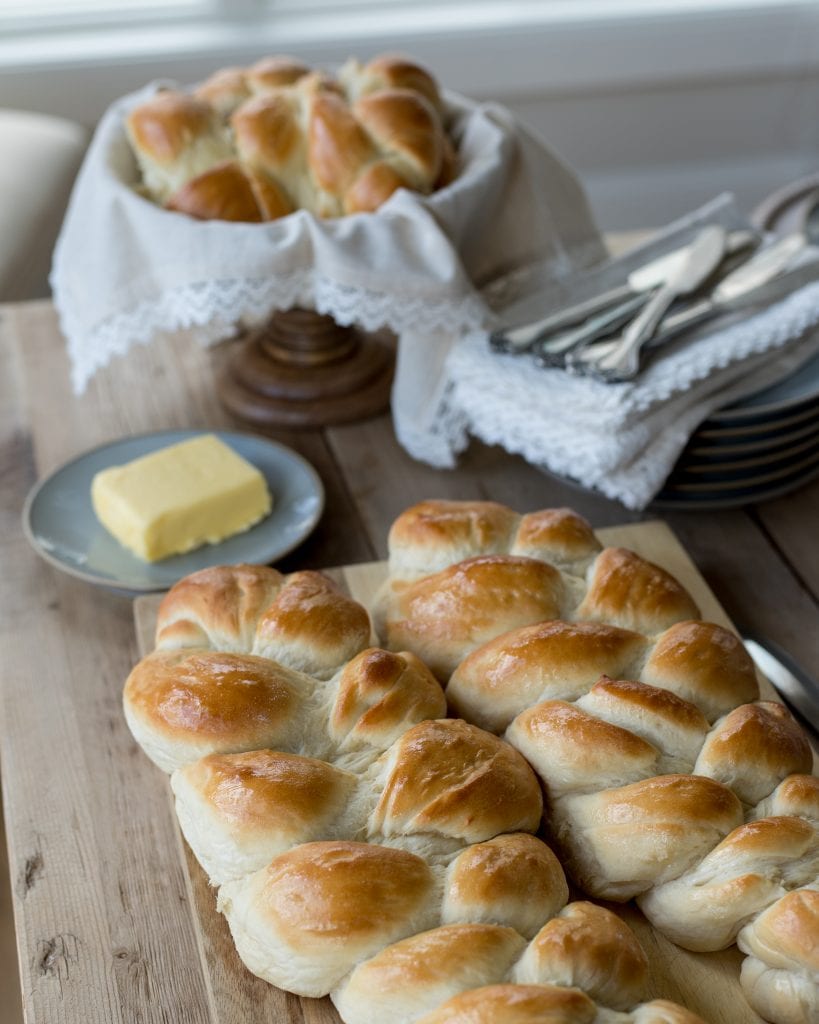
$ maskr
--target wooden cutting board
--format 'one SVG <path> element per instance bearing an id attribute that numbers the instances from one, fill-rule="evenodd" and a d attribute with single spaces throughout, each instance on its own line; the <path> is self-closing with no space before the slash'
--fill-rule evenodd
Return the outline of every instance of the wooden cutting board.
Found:
<path id="1" fill-rule="evenodd" d="M 200 953 L 210 985 L 213 1024 L 338 1024 L 340 1019 L 329 1000 L 304 999 L 279 990 L 248 973 L 237 956 L 225 920 L 215 911 L 215 892 L 178 832 L 180 854 L 187 866 L 187 878 L 199 936 Z M 630 924 L 646 951 L 650 964 L 650 996 L 667 998 L 683 1004 L 712 1024 L 761 1024 L 762 1019 L 747 1006 L 738 981 L 742 955 L 736 947 L 719 953 L 697 954 L 680 949 L 655 932 L 635 906 L 608 904 Z M 662 521 L 600 529 L 597 533 L 603 544 L 628 547 L 666 569 L 686 587 L 699 606 L 704 619 L 732 628 L 732 624 L 674 534 Z M 374 562 L 327 571 L 366 607 L 386 574 L 386 563 Z M 138 644 L 142 655 L 152 650 L 157 611 L 162 595 L 150 595 L 136 598 L 134 608 Z M 767 681 L 760 680 L 765 697 L 776 697 Z"/>

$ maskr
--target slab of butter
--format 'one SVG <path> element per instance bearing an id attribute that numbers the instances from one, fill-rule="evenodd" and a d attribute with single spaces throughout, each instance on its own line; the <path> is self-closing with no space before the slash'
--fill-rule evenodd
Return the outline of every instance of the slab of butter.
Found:
<path id="1" fill-rule="evenodd" d="M 128 549 L 146 562 L 189 551 L 206 543 L 216 543 L 255 524 L 271 511 L 272 501 L 264 478 L 259 471 L 214 435 L 202 435 L 143 456 L 127 464 L 108 468 L 96 474 L 92 482 L 91 495 L 95 513 L 105 528 Z"/>

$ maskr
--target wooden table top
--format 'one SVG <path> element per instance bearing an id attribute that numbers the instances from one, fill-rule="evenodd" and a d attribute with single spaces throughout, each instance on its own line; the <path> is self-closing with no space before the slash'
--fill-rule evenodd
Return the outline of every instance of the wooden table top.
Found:
<path id="1" fill-rule="evenodd" d="M 97 375 L 82 398 L 71 395 L 65 349 L 49 302 L 0 308 L 0 421 L 2 490 L 0 544 L 0 764 L 24 1004 L 28 1024 L 125 1024 L 172 1021 L 176 1024 L 209 1020 L 207 980 L 191 966 L 200 962 L 166 781 L 129 740 L 121 709 L 121 685 L 137 656 L 131 602 L 54 571 L 30 550 L 19 524 L 25 493 L 37 479 L 88 448 L 124 435 L 152 430 L 231 425 L 214 396 L 213 365 L 220 354 L 202 350 L 183 334 L 172 343 L 135 349 Z M 397 444 L 387 415 L 357 425 L 273 435 L 307 457 L 319 471 L 327 491 L 327 508 L 316 533 L 278 566 L 283 569 L 327 567 L 384 558 L 388 525 L 402 509 L 425 496 L 495 499 L 523 511 L 551 505 L 572 505 L 597 527 L 655 517 L 630 513 L 613 502 L 562 485 L 500 449 L 473 444 L 455 471 L 435 470 L 413 461 Z M 733 620 L 778 642 L 815 673 L 819 660 L 819 480 L 782 500 L 734 511 L 673 513 L 664 516 Z M 134 756 L 122 759 L 124 745 Z"/>

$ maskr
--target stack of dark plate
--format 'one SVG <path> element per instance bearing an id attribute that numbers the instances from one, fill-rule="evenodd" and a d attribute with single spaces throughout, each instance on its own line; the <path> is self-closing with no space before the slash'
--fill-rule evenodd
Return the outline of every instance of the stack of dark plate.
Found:
<path id="1" fill-rule="evenodd" d="M 711 414 L 694 433 L 654 503 L 655 507 L 685 509 L 726 508 L 773 499 L 796 489 L 819 475 L 819 355 L 815 357 L 792 376 L 733 405 Z"/>

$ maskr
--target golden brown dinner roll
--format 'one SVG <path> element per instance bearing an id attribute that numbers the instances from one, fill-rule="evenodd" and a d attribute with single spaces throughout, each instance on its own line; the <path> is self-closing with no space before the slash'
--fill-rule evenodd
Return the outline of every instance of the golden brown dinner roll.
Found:
<path id="1" fill-rule="evenodd" d="M 328 725 L 328 733 L 342 752 L 364 746 L 374 746 L 384 749 L 414 724 L 427 719 L 443 718 L 446 713 L 446 701 L 440 685 L 426 666 L 415 656 L 406 652 L 394 653 L 375 648 L 367 648 L 348 662 L 331 684 L 334 694 Z"/>
<path id="2" fill-rule="evenodd" d="M 709 728 L 708 721 L 694 705 L 670 692 L 644 683 L 626 680 L 616 680 L 603 676 L 590 690 L 576 701 L 576 707 L 628 730 L 652 744 L 660 753 L 664 768 L 661 773 L 676 773 L 688 771 L 692 769 Z"/>
<path id="3" fill-rule="evenodd" d="M 563 870 L 554 854 L 547 845 L 531 835 L 521 833 L 498 836 L 488 841 L 470 846 L 456 857 L 448 867 L 445 880 L 442 913 L 443 923 L 477 922 L 508 925 L 527 938 L 532 938 L 544 922 L 555 915 L 567 902 L 569 893 Z"/>
<path id="4" fill-rule="evenodd" d="M 545 924 L 536 935 L 514 968 L 513 980 L 519 984 L 546 983 L 579 988 L 597 1002 L 612 1008 L 625 1010 L 635 1005 L 645 993 L 648 974 L 648 960 L 632 931 L 612 912 L 587 902 L 572 902 Z"/>
<path id="5" fill-rule="evenodd" d="M 725 948 L 734 942 L 741 927 L 756 914 L 785 894 L 787 890 L 810 882 L 819 877 L 819 835 L 813 826 L 799 818 L 771 817 L 739 826 L 698 863 L 678 878 L 653 888 L 637 899 L 649 921 L 677 944 L 696 951 L 711 951 Z"/>
<path id="6" fill-rule="evenodd" d="M 781 782 L 771 794 L 759 803 L 752 813 L 752 818 L 760 818 L 783 815 L 803 817 L 819 828 L 819 776 L 804 774 L 790 775 Z"/>
<path id="7" fill-rule="evenodd" d="M 644 682 L 669 690 L 696 705 L 710 721 L 741 704 L 759 699 L 759 690 L 753 663 L 741 642 L 734 634 L 719 625 L 698 621 L 685 621 L 672 626 L 660 635 L 639 677 Z"/>
<path id="8" fill-rule="evenodd" d="M 541 559 L 567 571 L 575 572 L 585 568 L 593 557 L 601 550 L 601 546 L 587 521 L 569 508 L 554 508 L 532 512 L 521 517 L 511 548 L 509 553 Z"/>
<path id="9" fill-rule="evenodd" d="M 246 69 L 239 67 L 226 67 L 216 71 L 194 89 L 193 95 L 206 102 L 212 107 L 225 119 L 243 102 L 253 94 L 247 79 Z"/>
<path id="10" fill-rule="evenodd" d="M 353 99 L 385 89 L 396 88 L 409 89 L 420 94 L 439 112 L 442 108 L 442 102 L 436 81 L 430 73 L 416 63 L 401 55 L 386 53 L 378 56 L 363 66 L 355 59 L 350 60 L 340 69 L 339 78 L 347 92 Z"/>
<path id="11" fill-rule="evenodd" d="M 252 64 L 245 72 L 245 77 L 251 91 L 256 94 L 279 90 L 283 87 L 294 84 L 310 73 L 310 68 L 298 59 L 288 55 L 273 55 L 264 57 Z"/>
<path id="12" fill-rule="evenodd" d="M 743 964 L 741 976 L 742 987 L 751 1006 L 763 1017 L 778 1024 L 815 1024 L 819 1016 L 819 894 L 815 885 L 789 892 L 741 930 L 737 944 L 748 956 Z"/>
<path id="13" fill-rule="evenodd" d="M 377 631 L 389 649 L 408 649 L 417 654 L 441 680 L 447 679 L 465 656 L 487 641 L 507 631 L 542 620 L 559 618 L 571 600 L 571 590 L 558 570 L 537 560 L 506 555 L 487 555 L 468 559 L 415 583 L 382 591 L 381 602 L 375 611 Z"/>
<path id="14" fill-rule="evenodd" d="M 503 553 L 509 550 L 519 517 L 513 510 L 495 502 L 427 500 L 407 508 L 392 524 L 388 537 L 390 578 L 402 580 L 411 580 L 436 573 L 454 564 L 477 555 Z"/>
<path id="15" fill-rule="evenodd" d="M 260 60 L 248 68 L 230 67 L 217 70 L 194 90 L 194 95 L 210 104 L 222 117 L 227 118 L 238 106 L 254 95 L 275 91 L 292 84 L 309 73 L 309 68 L 294 58 L 286 56 L 269 56 Z"/>
<path id="16" fill-rule="evenodd" d="M 366 611 L 325 575 L 311 571 L 299 572 L 284 576 L 268 567 L 239 565 L 213 567 L 190 575 L 174 585 L 163 600 L 158 613 L 156 644 L 159 649 L 194 646 L 256 654 L 320 678 L 328 678 L 341 665 L 367 646 L 370 638 L 370 624 Z"/>
<path id="17" fill-rule="evenodd" d="M 469 923 L 442 926 L 393 944 L 355 969 L 333 994 L 333 1000 L 348 1024 L 374 1024 L 387 1018 L 410 1022 L 459 994 L 483 986 L 504 984 L 511 1001 L 502 1000 L 494 1009 L 500 1016 L 492 1020 L 507 1020 L 505 1012 L 526 987 L 541 986 L 579 989 L 605 1007 L 633 1007 L 646 992 L 647 960 L 631 930 L 610 911 L 587 903 L 573 903 L 546 924 L 526 948 L 518 932 L 501 926 Z M 578 1002 L 558 1000 L 556 1004 L 535 1002 L 538 1013 L 547 1009 L 573 1012 Z M 633 1018 L 601 1009 L 594 1021 L 625 1021 Z"/>
<path id="18" fill-rule="evenodd" d="M 307 154 L 306 143 L 300 123 L 301 107 L 299 96 L 291 91 L 258 96 L 241 105 L 231 116 L 231 126 L 238 155 L 243 164 L 279 183 L 297 205 L 314 201 L 314 187 L 306 175 Z"/>
<path id="19" fill-rule="evenodd" d="M 810 771 L 813 761 L 812 751 L 804 733 L 785 707 L 778 702 L 764 701 L 737 707 L 717 722 L 707 738 L 694 767 L 694 773 L 717 779 L 730 787 L 745 804 L 755 804 L 767 795 L 788 775 Z"/>
<path id="20" fill-rule="evenodd" d="M 425 500 L 409 508 L 394 521 L 388 536 L 390 579 L 408 581 L 437 572 L 464 559 L 483 554 L 511 554 L 538 559 L 561 568 L 573 569 L 585 565 L 601 548 L 587 521 L 567 508 L 546 509 L 521 516 L 508 507 L 495 502 L 479 501 Z"/>
<path id="21" fill-rule="evenodd" d="M 598 623 L 569 623 L 557 620 L 513 630 L 490 641 L 466 657 L 454 671 L 446 688 L 447 699 L 456 713 L 490 731 L 502 732 L 517 714 L 545 699 L 572 700 L 585 693 L 601 675 L 620 676 L 635 668 L 644 656 L 649 641 L 637 633 Z"/>
<path id="22" fill-rule="evenodd" d="M 494 736 L 460 720 L 422 721 L 405 732 L 373 767 L 370 776 L 372 788 L 381 794 L 368 822 L 369 835 L 387 837 L 417 833 L 429 833 L 469 843 L 482 841 L 503 832 L 536 831 L 542 814 L 542 797 L 536 777 L 522 756 L 510 746 Z"/>
<path id="23" fill-rule="evenodd" d="M 265 566 L 240 564 L 207 568 L 188 575 L 173 585 L 161 602 L 158 613 L 155 641 L 157 649 L 170 649 L 182 647 L 212 647 L 218 650 L 248 653 L 252 650 L 257 622 L 262 611 L 273 601 L 283 585 L 285 577 L 276 570 Z"/>
<path id="24" fill-rule="evenodd" d="M 368 645 L 371 631 L 369 618 L 363 607 L 348 596 L 329 578 L 318 572 L 302 571 L 288 575 L 277 597 L 260 613 L 252 653 L 273 659 L 318 678 L 327 678 L 340 666 Z"/>
<path id="25" fill-rule="evenodd" d="M 526 757 L 544 783 L 548 797 L 553 800 L 571 793 L 586 793 L 620 786 L 659 774 L 659 751 L 654 746 L 628 730 L 607 722 L 584 711 L 576 705 L 562 701 L 546 701 L 531 708 L 517 716 L 505 734 L 507 740 Z"/>
<path id="26" fill-rule="evenodd" d="M 411 936 L 387 947 L 371 959 L 359 965 L 332 996 L 343 1020 L 360 1024 L 381 1024 L 385 1021 L 414 1021 L 450 998 L 464 991 L 503 980 L 525 945 L 525 941 L 514 929 L 485 924 L 458 924 L 443 926 Z"/>
<path id="27" fill-rule="evenodd" d="M 684 588 L 667 572 L 633 552 L 623 548 L 606 548 L 598 556 L 589 568 L 587 593 L 574 616 L 579 619 L 602 622 L 650 634 L 656 633 L 682 620 L 699 617 L 698 608 Z"/>
<path id="28" fill-rule="evenodd" d="M 434 926 L 438 916 L 434 898 L 435 886 L 432 870 L 421 858 L 401 850 L 364 843 L 337 841 L 304 844 L 273 859 L 267 867 L 241 880 L 227 883 L 219 891 L 219 909 L 225 914 L 239 955 L 251 972 L 280 987 L 304 996 L 326 995 L 352 968 L 390 943 Z"/>
<path id="29" fill-rule="evenodd" d="M 176 811 L 183 835 L 214 886 L 248 875 L 262 868 L 275 856 L 301 843 L 328 836 L 332 824 L 345 812 L 356 785 L 357 777 L 319 760 L 267 750 L 256 750 L 237 754 L 214 754 L 179 769 L 171 776 L 171 786 L 176 798 Z"/>
<path id="30" fill-rule="evenodd" d="M 208 754 L 237 752 L 265 748 L 289 749 L 301 739 L 299 725 L 305 698 L 314 685 L 311 679 L 265 658 L 193 649 L 154 651 L 137 664 L 126 681 L 123 700 L 126 720 L 134 737 L 152 761 L 169 773 Z"/>
<path id="31" fill-rule="evenodd" d="M 200 219 L 212 219 L 241 222 L 258 222 L 276 219 L 293 211 L 292 205 L 280 187 L 272 180 L 243 167 L 235 159 L 217 164 L 187 182 L 167 200 L 166 208 Z"/>
<path id="32" fill-rule="evenodd" d="M 427 193 L 441 173 L 443 157 L 444 134 L 438 127 L 440 123 L 436 111 L 424 97 L 411 89 L 391 87 L 362 96 L 353 104 L 352 113 L 370 141 L 381 154 L 388 154 L 390 163 L 410 188 Z M 352 183 L 361 170 L 356 169 L 350 181 L 340 183 L 344 192 Z"/>
<path id="33" fill-rule="evenodd" d="M 232 157 L 231 146 L 218 114 L 205 100 L 176 91 L 162 90 L 136 108 L 126 118 L 126 131 L 142 172 L 145 184 L 151 194 L 163 203 L 189 181 L 215 165 Z"/>
<path id="34" fill-rule="evenodd" d="M 742 807 L 735 795 L 726 787 L 709 779 L 687 775 L 666 775 L 595 793 L 567 796 L 553 802 L 552 812 L 553 827 L 563 862 L 588 894 L 601 898 L 624 901 L 678 876 L 702 859 L 721 839 L 742 822 Z"/>
<path id="35" fill-rule="evenodd" d="M 505 1024 L 594 1024 L 598 1020 L 597 1008 L 592 1000 L 579 990 L 548 985 L 525 985 L 499 984 L 474 989 L 452 998 L 430 1013 L 419 1019 L 418 1024 L 497 1024 L 501 1021 Z"/>

